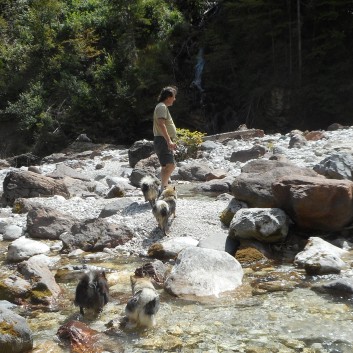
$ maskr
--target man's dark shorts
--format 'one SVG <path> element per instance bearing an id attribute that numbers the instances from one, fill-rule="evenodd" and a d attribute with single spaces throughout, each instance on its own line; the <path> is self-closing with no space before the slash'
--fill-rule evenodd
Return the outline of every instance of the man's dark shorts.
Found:
<path id="1" fill-rule="evenodd" d="M 160 136 L 155 136 L 154 139 L 154 148 L 160 162 L 161 166 L 164 166 L 168 164 L 175 164 L 175 160 L 174 158 L 173 151 L 168 150 L 168 146 L 166 141 L 164 137 Z"/>

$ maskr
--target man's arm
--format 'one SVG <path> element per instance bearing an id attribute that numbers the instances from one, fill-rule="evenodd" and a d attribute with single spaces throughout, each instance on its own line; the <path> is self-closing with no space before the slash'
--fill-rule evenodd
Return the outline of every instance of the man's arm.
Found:
<path id="1" fill-rule="evenodd" d="M 174 150 L 176 149 L 176 145 L 171 139 L 168 133 L 165 123 L 165 118 L 158 118 L 158 124 L 160 128 L 160 130 L 167 143 L 168 147 L 170 150 Z"/>

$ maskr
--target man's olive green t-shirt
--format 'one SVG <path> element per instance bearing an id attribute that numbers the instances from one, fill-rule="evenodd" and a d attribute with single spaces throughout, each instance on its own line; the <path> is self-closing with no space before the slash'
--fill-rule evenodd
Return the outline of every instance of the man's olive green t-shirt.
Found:
<path id="1" fill-rule="evenodd" d="M 167 131 L 173 141 L 176 137 L 176 128 L 174 124 L 173 120 L 167 106 L 162 102 L 157 104 L 154 111 L 153 120 L 153 132 L 154 136 L 162 136 L 163 138 L 163 135 L 158 124 L 158 119 L 162 118 L 165 119 L 165 123 Z"/>

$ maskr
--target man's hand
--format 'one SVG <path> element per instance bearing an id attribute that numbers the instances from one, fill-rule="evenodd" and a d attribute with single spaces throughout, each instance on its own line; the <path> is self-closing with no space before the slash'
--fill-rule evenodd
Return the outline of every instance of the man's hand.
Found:
<path id="1" fill-rule="evenodd" d="M 174 143 L 170 140 L 168 143 L 167 141 L 168 149 L 174 151 L 172 150 L 176 150 L 177 146 L 176 143 Z"/>

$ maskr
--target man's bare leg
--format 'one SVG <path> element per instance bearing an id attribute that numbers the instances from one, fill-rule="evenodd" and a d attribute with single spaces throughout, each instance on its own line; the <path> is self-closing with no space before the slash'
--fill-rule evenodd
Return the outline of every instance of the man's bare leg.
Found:
<path id="1" fill-rule="evenodd" d="M 171 175 L 175 168 L 175 164 L 174 164 L 170 163 L 172 164 L 167 164 L 161 168 L 161 187 L 162 191 L 167 185 L 168 187 L 168 182 Z"/>

